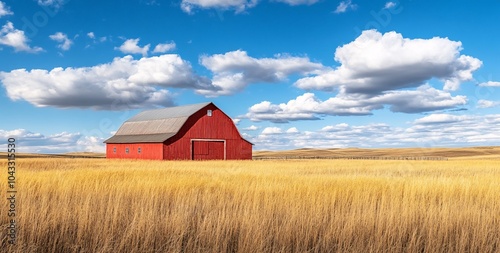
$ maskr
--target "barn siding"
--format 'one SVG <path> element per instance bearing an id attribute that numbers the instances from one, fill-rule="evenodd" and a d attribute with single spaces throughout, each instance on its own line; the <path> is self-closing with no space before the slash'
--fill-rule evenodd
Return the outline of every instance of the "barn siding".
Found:
<path id="1" fill-rule="evenodd" d="M 162 160 L 163 158 L 163 143 L 140 143 L 122 144 L 118 144 L 108 143 L 106 146 L 106 157 L 109 158 L 134 159 L 141 159 Z M 126 153 L 126 148 L 129 148 L 129 154 Z M 137 153 L 139 148 L 141 148 L 141 153 Z M 116 154 L 113 149 L 116 147 Z"/>
<path id="2" fill-rule="evenodd" d="M 226 153 L 226 158 L 230 160 L 237 159 L 237 160 L 242 159 L 252 159 L 252 144 L 240 138 L 241 139 L 231 139 L 226 141 L 227 148 Z"/>
<path id="3" fill-rule="evenodd" d="M 164 159 L 173 160 L 192 160 L 192 139 L 217 139 L 226 141 L 226 159 L 230 160 L 239 159 L 251 159 L 252 145 L 241 137 L 231 118 L 230 118 L 214 105 L 210 104 L 191 116 L 180 130 L 178 134 L 165 142 L 164 151 Z M 212 110 L 212 117 L 207 116 L 207 110 Z"/>

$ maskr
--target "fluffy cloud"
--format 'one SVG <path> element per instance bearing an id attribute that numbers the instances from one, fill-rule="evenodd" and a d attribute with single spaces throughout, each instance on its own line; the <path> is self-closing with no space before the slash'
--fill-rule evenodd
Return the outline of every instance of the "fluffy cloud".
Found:
<path id="1" fill-rule="evenodd" d="M 500 106 L 500 101 L 481 100 L 478 100 L 476 106 L 478 108 L 490 108 Z"/>
<path id="2" fill-rule="evenodd" d="M 387 105 L 391 111 L 395 112 L 410 113 L 416 113 L 446 109 L 454 108 L 461 105 L 466 105 L 467 99 L 463 96 L 457 96 L 453 97 L 450 93 L 435 89 L 427 85 L 423 85 L 416 90 L 391 91 L 374 97 L 366 97 L 341 94 L 324 101 L 319 100 L 313 93 L 306 93 L 286 103 L 276 104 L 266 101 L 253 105 L 243 117 L 248 118 L 253 121 L 270 121 L 276 123 L 286 123 L 290 121 L 305 120 L 317 120 L 323 115 L 343 116 L 354 115 L 371 115 L 373 110 L 381 109 Z"/>
<path id="3" fill-rule="evenodd" d="M 235 93 L 242 90 L 251 83 L 258 83 L 260 82 L 273 83 L 286 80 L 289 75 L 296 74 L 306 75 L 320 70 L 324 68 L 320 63 L 313 63 L 306 57 L 294 57 L 286 55 L 279 55 L 274 58 L 261 58 L 259 59 L 251 57 L 244 51 L 238 50 L 222 54 L 218 54 L 210 56 L 201 56 L 200 63 L 214 73 L 213 84 L 221 89 L 215 92 L 211 91 L 198 91 L 198 93 L 209 96 L 228 95 Z"/>
<path id="4" fill-rule="evenodd" d="M 354 10 L 358 7 L 357 6 L 356 4 L 352 4 L 352 1 L 350 0 L 345 0 L 347 1 L 343 1 L 339 4 L 334 12 L 335 13 L 340 14 L 338 13 L 343 13 L 349 10 L 349 9 Z"/>
<path id="5" fill-rule="evenodd" d="M 246 9 L 254 7 L 258 2 L 258 0 L 182 0 L 181 5 L 181 9 L 187 13 L 192 14 L 195 8 L 209 9 L 213 8 L 217 9 L 228 10 L 235 10 L 236 13 L 240 13 L 246 10 Z"/>
<path id="6" fill-rule="evenodd" d="M 486 87 L 500 87 L 500 82 L 490 81 L 487 82 L 481 83 L 480 82 L 479 86 Z"/>
<path id="7" fill-rule="evenodd" d="M 416 120 L 412 124 L 406 127 L 395 127 L 385 124 L 375 123 L 364 125 L 351 125 L 344 123 L 326 126 L 316 131 L 305 131 L 299 134 L 285 132 L 280 134 L 260 134 L 256 136 L 245 136 L 248 140 L 255 144 L 255 150 L 268 149 L 315 148 L 336 148 L 359 147 L 369 148 L 386 147 L 440 147 L 498 145 L 500 141 L 500 115 L 470 116 L 465 117 L 457 115 L 439 116 L 430 115 Z"/>
<path id="8" fill-rule="evenodd" d="M 176 46 L 175 42 L 171 42 L 169 43 L 159 44 L 154 47 L 153 53 L 164 53 L 175 49 L 176 47 Z"/>
<path id="9" fill-rule="evenodd" d="M 293 6 L 300 5 L 311 5 L 316 3 L 320 0 L 276 0 L 274 1 L 285 3 Z"/>
<path id="10" fill-rule="evenodd" d="M 241 129 L 244 131 L 254 131 L 259 129 L 260 128 L 254 125 L 252 125 L 248 127 Z"/>
<path id="11" fill-rule="evenodd" d="M 283 132 L 281 128 L 275 127 L 267 127 L 260 133 L 264 135 L 278 134 L 282 134 Z"/>
<path id="12" fill-rule="evenodd" d="M 8 7 L 8 6 L 5 5 L 5 3 L 0 1 L 0 17 L 10 15 L 14 14 L 13 13 Z"/>
<path id="13" fill-rule="evenodd" d="M 272 103 L 268 101 L 264 101 L 260 103 L 256 104 L 249 108 L 248 113 L 242 117 L 248 118 L 253 121 L 270 121 L 276 123 L 286 123 L 290 121 L 307 120 L 318 120 L 319 118 L 313 113 L 309 112 L 305 112 L 299 108 L 294 108 L 293 105 L 296 100 L 289 101 L 292 105 L 291 107 L 287 104 L 281 104 L 277 105 Z M 307 93 L 299 97 L 296 99 L 302 102 L 311 99 L 315 100 L 314 95 Z M 302 105 L 308 106 L 307 102 Z M 317 103 L 316 101 L 312 101 L 312 103 Z"/>
<path id="14" fill-rule="evenodd" d="M 450 123 L 459 122 L 467 119 L 471 117 L 462 115 L 462 116 L 447 114 L 431 114 L 431 115 L 420 118 L 414 121 L 416 125 L 417 124 L 423 125 L 430 124 L 437 124 Z"/>
<path id="15" fill-rule="evenodd" d="M 89 32 L 86 34 L 88 38 L 92 39 L 93 43 L 95 44 L 104 42 L 108 40 L 109 39 L 105 36 L 101 37 L 97 37 L 94 32 Z M 117 50 L 119 50 L 119 48 L 114 48 Z M 88 48 L 91 45 L 87 45 Z M 142 50 L 140 53 L 142 54 Z M 147 54 L 147 51 L 146 52 Z"/>
<path id="16" fill-rule="evenodd" d="M 397 4 L 394 2 L 386 2 L 385 7 L 384 5 L 384 9 L 390 9 L 396 6 Z"/>
<path id="17" fill-rule="evenodd" d="M 38 4 L 44 6 L 52 6 L 56 8 L 57 8 L 61 7 L 64 3 L 65 0 L 37 0 Z"/>
<path id="18" fill-rule="evenodd" d="M 372 95 L 376 95 L 385 91 L 418 86 L 428 80 L 435 78 L 444 80 L 444 90 L 457 90 L 462 82 L 472 80 L 472 73 L 483 64 L 479 59 L 464 55 L 460 55 L 461 48 L 461 42 L 452 41 L 447 38 L 417 39 L 411 39 L 403 38 L 401 34 L 394 32 L 382 34 L 375 30 L 367 30 L 352 42 L 337 48 L 335 54 L 335 60 L 341 64 L 338 68 L 323 72 L 318 76 L 302 78 L 294 84 L 298 87 L 304 89 L 313 89 L 330 91 L 337 90 L 344 93 Z"/>
<path id="19" fill-rule="evenodd" d="M 106 152 L 103 143 L 104 139 L 92 136 L 84 136 L 79 133 L 70 133 L 66 132 L 50 135 L 44 135 L 40 133 L 36 133 L 23 129 L 17 129 L 9 131 L 0 129 L 0 138 L 5 139 L 12 137 L 16 138 L 16 142 L 19 148 L 15 151 L 27 153 L 49 153 L 58 154 L 70 152 Z"/>
<path id="20" fill-rule="evenodd" d="M 168 54 L 155 57 L 143 58 L 136 60 L 131 56 L 126 56 L 122 58 L 116 58 L 110 63 L 90 67 L 76 68 L 55 68 L 49 71 L 38 69 L 31 70 L 19 69 L 8 72 L 0 72 L 0 79 L 6 89 L 8 97 L 13 100 L 24 100 L 38 107 L 52 106 L 62 108 L 89 108 L 99 110 L 115 110 L 172 105 L 172 98 L 170 92 L 161 88 L 173 87 L 199 89 L 211 89 L 210 80 L 194 74 L 190 64 L 174 54 Z"/>
<path id="21" fill-rule="evenodd" d="M 15 29 L 12 22 L 7 22 L 0 31 L 0 45 L 10 46 L 14 48 L 16 52 L 23 51 L 32 53 L 36 53 L 44 50 L 39 47 L 30 47 L 28 44 L 28 39 L 25 35 L 23 31 Z"/>
<path id="22" fill-rule="evenodd" d="M 193 14 L 196 8 L 205 9 L 230 10 L 234 10 L 236 14 L 245 12 L 247 9 L 255 7 L 258 4 L 259 0 L 182 0 L 181 5 L 181 9 L 185 12 L 189 14 Z M 273 2 L 279 2 L 287 4 L 292 6 L 303 5 L 311 5 L 316 3 L 320 0 L 273 0 Z M 345 8 L 355 8 L 355 5 L 350 4 Z"/>
<path id="23" fill-rule="evenodd" d="M 138 46 L 139 41 L 140 39 L 138 38 L 136 39 L 129 39 L 124 42 L 120 47 L 115 47 L 115 49 L 120 51 L 125 54 L 142 54 L 143 56 L 147 56 L 150 46 L 150 44 L 145 45 L 147 46 L 142 47 Z"/>
<path id="24" fill-rule="evenodd" d="M 424 85 L 415 90 L 394 91 L 388 92 L 383 95 L 375 97 L 369 100 L 375 103 L 386 104 L 390 105 L 390 110 L 394 112 L 411 113 L 416 113 L 455 108 L 466 104 L 467 100 L 466 96 L 461 96 L 461 95 L 453 97 L 450 93 L 436 89 L 428 85 Z"/>
<path id="25" fill-rule="evenodd" d="M 69 40 L 66 34 L 59 32 L 49 36 L 49 38 L 55 41 L 60 43 L 57 47 L 65 51 L 69 50 L 74 41 Z"/>

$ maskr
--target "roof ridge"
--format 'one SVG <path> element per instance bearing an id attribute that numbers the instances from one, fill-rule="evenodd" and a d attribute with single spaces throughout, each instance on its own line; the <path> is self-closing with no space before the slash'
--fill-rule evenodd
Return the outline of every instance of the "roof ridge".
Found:
<path id="1" fill-rule="evenodd" d="M 171 109 L 185 107 L 201 105 L 207 105 L 214 102 L 204 102 L 202 103 L 188 104 L 184 105 L 172 106 L 168 107 L 158 108 L 146 110 L 144 110 L 138 113 L 160 110 Z"/>
<path id="2" fill-rule="evenodd" d="M 154 109 L 150 110 L 145 110 L 140 112 L 126 121 L 127 122 L 148 121 L 153 120 L 173 118 L 189 117 L 190 116 L 209 104 L 214 104 L 211 102 L 207 102 L 203 103 L 193 104 L 178 106 L 170 107 Z"/>

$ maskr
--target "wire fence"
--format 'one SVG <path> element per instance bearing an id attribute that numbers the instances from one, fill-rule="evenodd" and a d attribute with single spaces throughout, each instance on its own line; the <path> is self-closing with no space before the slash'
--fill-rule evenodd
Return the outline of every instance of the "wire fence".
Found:
<path id="1" fill-rule="evenodd" d="M 433 156 L 393 156 L 278 156 L 274 157 L 253 157 L 253 160 L 282 160 L 305 159 L 333 159 L 354 160 L 416 160 L 439 161 L 447 161 L 448 159 L 447 157 Z"/>

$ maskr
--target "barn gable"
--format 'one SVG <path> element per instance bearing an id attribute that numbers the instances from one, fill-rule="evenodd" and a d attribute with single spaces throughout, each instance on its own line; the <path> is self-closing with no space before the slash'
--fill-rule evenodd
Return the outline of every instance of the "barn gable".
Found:
<path id="1" fill-rule="evenodd" d="M 144 111 L 126 121 L 118 130 L 115 135 L 105 141 L 108 158 L 167 159 L 171 160 L 239 159 L 251 159 L 252 148 L 253 144 L 242 138 L 231 118 L 229 117 L 212 103 L 198 104 L 160 109 Z"/>

